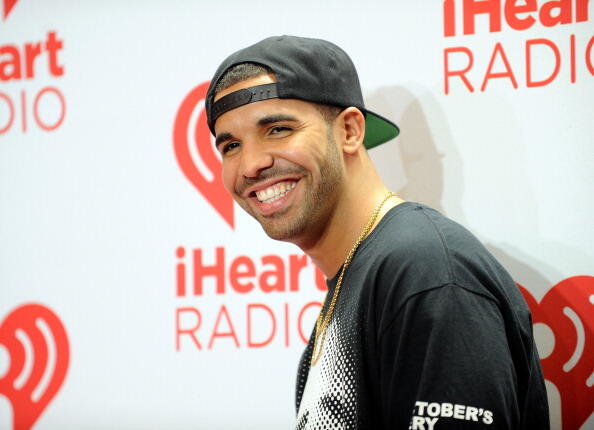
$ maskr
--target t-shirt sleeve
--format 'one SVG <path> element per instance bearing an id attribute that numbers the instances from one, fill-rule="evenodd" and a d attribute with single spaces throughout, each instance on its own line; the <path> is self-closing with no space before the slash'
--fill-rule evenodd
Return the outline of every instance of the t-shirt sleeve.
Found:
<path id="1" fill-rule="evenodd" d="M 392 319 L 387 321 L 380 331 L 378 342 L 378 358 L 382 409 L 385 428 L 419 430 L 464 429 L 513 429 L 519 425 L 519 412 L 516 388 L 516 377 L 505 331 L 505 324 L 495 301 L 455 284 L 449 284 L 416 294 L 408 299 Z"/>

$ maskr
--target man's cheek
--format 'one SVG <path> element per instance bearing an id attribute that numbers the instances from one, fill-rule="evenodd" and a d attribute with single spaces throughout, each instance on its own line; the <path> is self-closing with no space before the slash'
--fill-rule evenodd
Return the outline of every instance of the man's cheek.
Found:
<path id="1" fill-rule="evenodd" d="M 222 173 L 222 180 L 224 187 L 227 191 L 229 193 L 234 196 L 235 182 L 235 177 L 236 177 L 228 163 L 223 162 Z"/>

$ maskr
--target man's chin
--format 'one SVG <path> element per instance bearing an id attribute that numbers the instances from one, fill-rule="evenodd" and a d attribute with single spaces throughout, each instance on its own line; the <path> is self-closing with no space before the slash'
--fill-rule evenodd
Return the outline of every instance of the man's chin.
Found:
<path id="1" fill-rule="evenodd" d="M 283 241 L 288 242 L 290 238 L 290 235 L 286 234 L 285 232 L 271 231 L 264 229 L 264 231 L 267 235 L 270 238 L 277 241 Z"/>
<path id="2" fill-rule="evenodd" d="M 306 228 L 304 220 L 297 213 L 291 213 L 291 207 L 284 208 L 267 215 L 259 213 L 253 208 L 246 203 L 245 205 L 240 204 L 248 214 L 254 218 L 259 223 L 266 234 L 272 239 L 280 241 L 285 241 L 294 243 Z"/>
<path id="3" fill-rule="evenodd" d="M 294 228 L 292 228 L 285 222 L 278 220 L 281 222 L 264 222 L 260 221 L 260 224 L 265 233 L 272 239 L 280 241 L 290 241 L 297 233 Z"/>
<path id="4" fill-rule="evenodd" d="M 301 223 L 292 219 L 287 216 L 283 216 L 277 213 L 261 218 L 255 217 L 260 224 L 265 233 L 272 239 L 280 241 L 295 242 L 305 229 L 305 226 Z"/>

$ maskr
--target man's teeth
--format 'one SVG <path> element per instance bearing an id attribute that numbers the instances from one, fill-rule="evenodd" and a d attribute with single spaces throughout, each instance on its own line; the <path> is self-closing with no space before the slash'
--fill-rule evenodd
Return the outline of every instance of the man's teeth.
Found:
<path id="1" fill-rule="evenodd" d="M 270 203 L 284 196 L 296 186 L 296 182 L 281 182 L 267 188 L 263 190 L 256 191 L 256 195 L 259 201 L 266 203 Z"/>

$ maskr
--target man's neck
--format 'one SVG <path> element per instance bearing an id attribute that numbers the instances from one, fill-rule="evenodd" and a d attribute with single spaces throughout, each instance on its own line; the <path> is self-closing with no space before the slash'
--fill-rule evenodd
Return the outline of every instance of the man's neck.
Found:
<path id="1" fill-rule="evenodd" d="M 304 244 L 299 244 L 302 250 L 308 255 L 328 279 L 333 278 L 345 261 L 346 257 L 372 215 L 375 208 L 385 196 L 388 191 L 383 185 L 366 194 L 350 195 L 341 201 L 327 224 L 327 228 L 322 232 L 314 243 Z M 392 208 L 403 201 L 397 197 L 392 197 L 387 200 L 380 211 L 370 232 L 372 231 L 386 213 Z"/>

